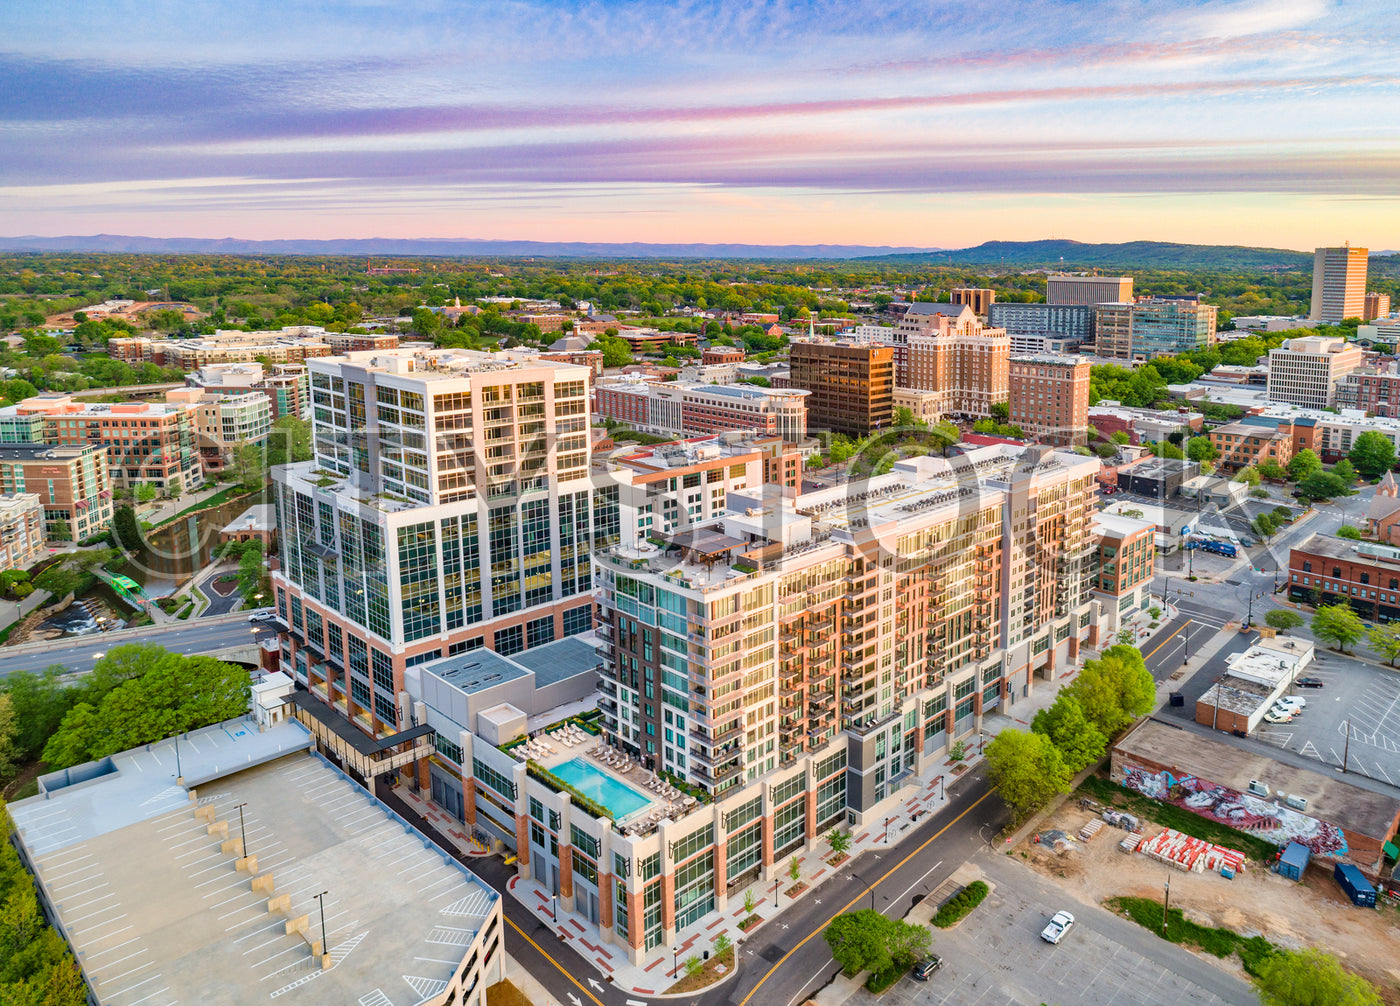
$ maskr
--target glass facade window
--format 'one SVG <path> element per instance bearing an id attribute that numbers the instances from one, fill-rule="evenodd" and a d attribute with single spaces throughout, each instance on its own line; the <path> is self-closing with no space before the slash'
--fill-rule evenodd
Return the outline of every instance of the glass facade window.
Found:
<path id="1" fill-rule="evenodd" d="M 502 655 L 509 655 L 520 652 L 524 649 L 524 636 L 522 626 L 516 625 L 501 630 L 495 633 L 495 650 Z"/>
<path id="2" fill-rule="evenodd" d="M 526 623 L 526 648 L 533 648 L 554 641 L 554 617 L 546 616 Z"/>
<path id="3" fill-rule="evenodd" d="M 593 619 L 593 611 L 591 603 L 574 608 L 566 609 L 563 614 L 563 633 L 565 637 L 580 634 L 591 630 Z"/>
<path id="4" fill-rule="evenodd" d="M 404 641 L 409 642 L 441 632 L 438 581 L 438 550 L 436 528 L 434 522 L 423 522 L 398 529 L 398 554 Z"/>

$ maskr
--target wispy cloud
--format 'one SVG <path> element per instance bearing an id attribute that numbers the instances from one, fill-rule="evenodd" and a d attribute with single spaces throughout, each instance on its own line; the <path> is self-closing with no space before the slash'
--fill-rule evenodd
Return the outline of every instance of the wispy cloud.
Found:
<path id="1" fill-rule="evenodd" d="M 1194 0 L 1063 0 L 1010 6 L 991 0 L 917 0 L 893 9 L 823 0 L 629 2 L 511 0 L 489 7 L 430 0 L 410 6 L 378 0 L 249 0 L 197 19 L 180 0 L 123 0 L 78 12 L 53 0 L 32 0 L 0 11 L 5 86 L 0 88 L 0 231 L 73 231 L 108 214 L 239 207 L 249 227 L 333 204 L 368 221 L 420 210 L 443 218 L 509 202 L 524 232 L 563 214 L 586 218 L 595 199 L 620 216 L 626 187 L 644 187 L 653 213 L 671 192 L 678 215 L 703 213 L 719 190 L 738 204 L 762 205 L 765 228 L 780 220 L 784 208 L 821 206 L 821 193 L 905 198 L 910 212 L 947 193 L 1044 198 L 1197 193 L 1246 202 L 1254 193 L 1389 199 L 1400 177 L 1393 117 L 1400 79 L 1380 58 L 1358 62 L 1357 52 L 1383 52 L 1395 29 L 1375 9 L 1323 0 L 1205 3 Z"/>

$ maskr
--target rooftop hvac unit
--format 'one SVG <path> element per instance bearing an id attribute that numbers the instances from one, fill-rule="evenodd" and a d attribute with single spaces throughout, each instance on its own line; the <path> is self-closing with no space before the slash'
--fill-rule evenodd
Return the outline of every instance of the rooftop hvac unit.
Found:
<path id="1" fill-rule="evenodd" d="M 1305 798 L 1295 795 L 1287 795 L 1284 802 L 1287 806 L 1296 810 L 1302 811 L 1306 810 L 1307 802 Z"/>
<path id="2" fill-rule="evenodd" d="M 1250 794 L 1262 797 L 1268 797 L 1271 791 L 1267 785 L 1257 780 L 1251 779 L 1247 788 Z"/>

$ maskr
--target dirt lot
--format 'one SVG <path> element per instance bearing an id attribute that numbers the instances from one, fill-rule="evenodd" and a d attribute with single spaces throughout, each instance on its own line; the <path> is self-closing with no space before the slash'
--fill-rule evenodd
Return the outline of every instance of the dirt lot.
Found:
<path id="1" fill-rule="evenodd" d="M 1378 985 L 1385 1003 L 1400 1005 L 1400 910 L 1390 907 L 1378 912 L 1352 906 L 1333 882 L 1330 871 L 1312 865 L 1301 884 L 1292 883 L 1253 861 L 1232 880 L 1215 873 L 1183 873 L 1138 854 L 1125 854 L 1117 845 L 1127 834 L 1119 829 L 1105 826 L 1089 843 L 1074 842 L 1077 850 L 1061 856 L 1029 839 L 1011 853 L 1025 858 L 1035 869 L 1053 878 L 1083 901 L 1100 904 L 1114 896 L 1137 896 L 1161 901 L 1164 881 L 1171 877 L 1171 907 L 1182 909 L 1188 918 L 1200 924 L 1227 928 L 1246 936 L 1261 935 L 1287 949 L 1316 945 L 1336 955 L 1346 966 Z M 1044 823 L 1041 830 L 1059 829 L 1073 837 L 1093 815 L 1070 800 Z M 1208 954 L 1200 955 L 1249 980 L 1237 958 L 1221 961 Z M 1144 832 L 1150 836 L 1163 829 L 1145 821 Z"/>

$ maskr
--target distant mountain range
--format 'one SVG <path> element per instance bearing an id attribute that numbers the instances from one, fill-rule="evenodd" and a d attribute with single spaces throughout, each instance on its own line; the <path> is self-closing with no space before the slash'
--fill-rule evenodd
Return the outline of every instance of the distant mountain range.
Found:
<path id="1" fill-rule="evenodd" d="M 1198 245 L 1143 241 L 1114 244 L 1094 244 L 1057 239 L 1025 242 L 990 241 L 972 248 L 916 253 L 896 253 L 878 256 L 883 262 L 916 264 L 993 265 L 1026 267 L 1177 268 L 1195 269 L 1226 268 L 1256 269 L 1310 267 L 1314 258 L 1311 252 L 1237 246 Z"/>
<path id="2" fill-rule="evenodd" d="M 172 238 L 116 235 L 0 237 L 0 252 L 86 252 L 103 253 L 273 255 L 324 255 L 382 257 L 524 257 L 606 259 L 715 259 L 862 260 L 874 263 L 1021 267 L 1129 269 L 1133 268 L 1250 269 L 1311 268 L 1312 252 L 1238 246 L 1198 245 L 1148 241 L 1107 244 L 1084 243 L 1060 239 L 1020 242 L 990 241 L 974 247 L 955 250 L 898 246 L 557 242 L 455 239 L 299 239 L 262 241 L 238 239 Z M 1372 251 L 1372 258 L 1395 255 L 1394 251 Z"/>
<path id="3" fill-rule="evenodd" d="M 381 257 L 434 256 L 537 257 L 618 259 L 625 258 L 776 259 L 846 259 L 931 251 L 927 248 L 907 246 L 829 245 L 674 244 L 437 239 L 299 239 L 262 241 L 237 239 L 163 238 L 105 235 L 42 237 L 38 236 L 0 237 L 0 252 L 94 252 L 101 253 L 274 255 L 331 255 Z"/>

